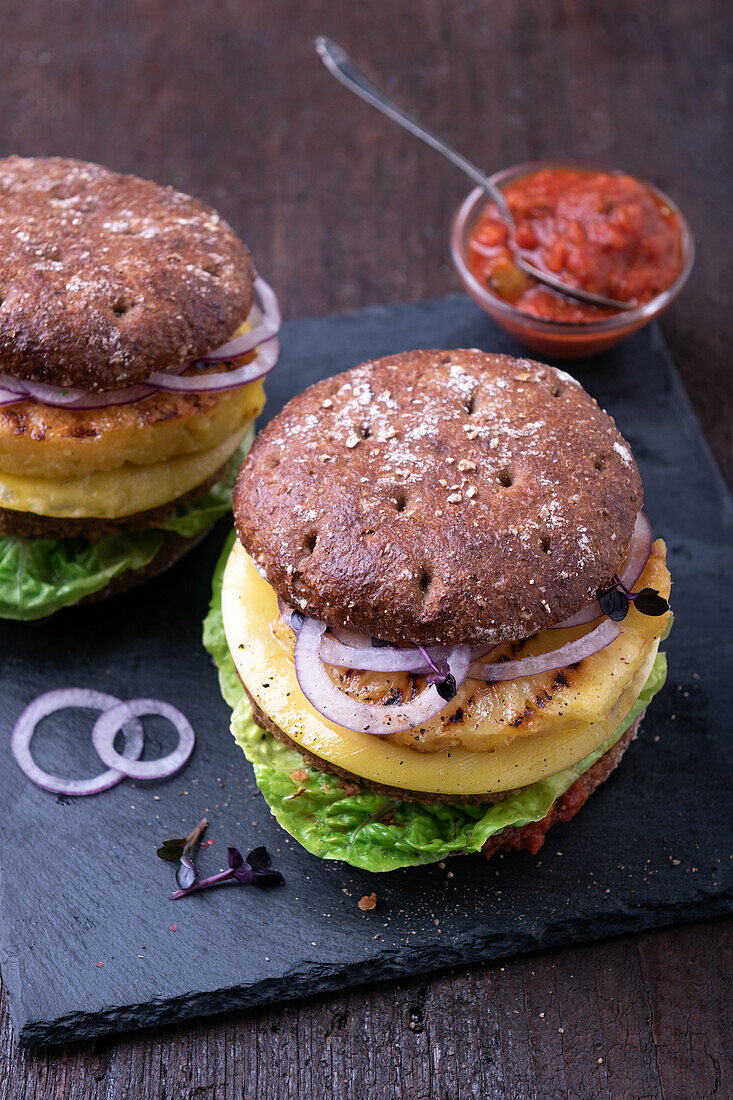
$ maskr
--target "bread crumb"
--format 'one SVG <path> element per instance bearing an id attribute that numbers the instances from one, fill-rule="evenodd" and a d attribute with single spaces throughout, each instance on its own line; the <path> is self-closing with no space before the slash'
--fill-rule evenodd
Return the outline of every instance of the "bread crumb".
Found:
<path id="1" fill-rule="evenodd" d="M 347 438 L 346 443 L 347 448 L 352 449 L 358 445 L 360 441 L 358 437 L 354 433 Z"/>
<path id="2" fill-rule="evenodd" d="M 472 460 L 468 459 L 461 459 L 458 463 L 458 467 L 459 471 L 464 472 L 471 470 L 476 470 L 477 466 L 476 462 Z"/>
<path id="3" fill-rule="evenodd" d="M 447 503 L 454 504 L 462 502 L 462 494 L 459 492 L 455 492 L 450 494 L 447 498 Z"/>
<path id="4" fill-rule="evenodd" d="M 303 769 L 297 769 L 290 773 L 290 778 L 297 783 L 301 783 L 307 780 L 309 774 Z"/>
<path id="5" fill-rule="evenodd" d="M 362 911 L 370 911 L 375 909 L 377 904 L 377 897 L 375 891 L 369 895 L 366 895 L 361 898 L 358 903 L 358 908 Z"/>

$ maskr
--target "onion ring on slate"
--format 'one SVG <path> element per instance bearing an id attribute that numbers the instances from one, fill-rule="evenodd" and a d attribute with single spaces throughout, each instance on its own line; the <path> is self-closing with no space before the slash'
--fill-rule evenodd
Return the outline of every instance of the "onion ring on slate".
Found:
<path id="1" fill-rule="evenodd" d="M 107 711 L 120 705 L 120 700 L 114 696 L 89 689 L 70 688 L 50 691 L 37 697 L 23 711 L 17 720 L 12 733 L 11 748 L 14 756 L 23 773 L 36 785 L 52 793 L 72 795 L 87 795 L 99 793 L 119 783 L 126 777 L 126 773 L 114 767 L 93 778 L 78 780 L 53 776 L 42 769 L 33 759 L 30 748 L 32 738 L 39 721 L 59 710 L 73 707 Z M 143 733 L 141 723 L 133 716 L 125 717 L 124 724 L 118 725 L 125 738 L 125 756 L 117 757 L 126 763 L 139 759 L 143 748 Z"/>
<path id="2" fill-rule="evenodd" d="M 132 778 L 150 780 L 167 778 L 180 770 L 190 757 L 195 743 L 194 731 L 186 718 L 178 709 L 163 701 L 149 698 L 136 698 L 116 705 L 105 711 L 96 722 L 92 732 L 92 738 L 96 751 L 105 764 Z M 144 715 L 159 715 L 169 720 L 177 730 L 179 737 L 177 748 L 167 756 L 151 761 L 130 760 L 120 755 L 114 748 L 114 740 L 120 728 L 132 718 L 138 718 Z"/>

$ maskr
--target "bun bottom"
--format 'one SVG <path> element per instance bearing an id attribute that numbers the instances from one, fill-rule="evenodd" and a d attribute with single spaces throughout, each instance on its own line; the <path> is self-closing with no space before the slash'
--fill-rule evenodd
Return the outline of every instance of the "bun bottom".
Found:
<path id="1" fill-rule="evenodd" d="M 528 850 L 535 855 L 543 845 L 548 831 L 556 822 L 567 822 L 573 818 L 596 788 L 615 770 L 628 746 L 636 738 L 644 713 L 643 711 L 616 744 L 610 749 L 561 796 L 553 804 L 545 817 L 539 821 L 529 823 L 522 827 L 508 827 L 486 841 L 481 851 L 487 859 L 499 851 Z"/>

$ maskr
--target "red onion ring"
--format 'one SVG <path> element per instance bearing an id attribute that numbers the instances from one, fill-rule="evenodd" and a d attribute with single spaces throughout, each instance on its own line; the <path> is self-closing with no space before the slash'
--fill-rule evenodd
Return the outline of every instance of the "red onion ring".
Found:
<path id="1" fill-rule="evenodd" d="M 155 373 L 147 381 L 157 389 L 167 392 L 203 393 L 220 392 L 239 387 L 254 381 L 270 373 L 277 361 L 280 349 L 279 342 L 276 337 L 271 337 L 258 348 L 256 359 L 228 372 L 177 376 L 164 373 Z"/>
<path id="2" fill-rule="evenodd" d="M 0 386 L 17 395 L 16 401 L 29 399 L 56 406 L 67 406 L 87 395 L 85 390 L 61 387 L 18 379 L 3 374 L 0 378 Z"/>
<path id="3" fill-rule="evenodd" d="M 253 284 L 262 316 L 258 325 L 250 331 L 212 351 L 197 362 L 214 363 L 233 360 L 258 349 L 258 354 L 254 361 L 232 371 L 179 377 L 191 368 L 191 363 L 183 363 L 174 371 L 156 373 L 142 383 L 119 390 L 95 393 L 72 387 L 61 387 L 0 375 L 0 407 L 26 400 L 31 400 L 54 407 L 65 407 L 88 410 L 131 404 L 150 396 L 157 391 L 190 393 L 219 392 L 245 385 L 266 375 L 273 369 L 279 354 L 279 342 L 274 339 L 282 325 L 276 294 L 259 275 Z"/>
<path id="4" fill-rule="evenodd" d="M 331 634 L 344 646 L 349 647 L 372 647 L 373 643 L 370 636 L 346 628 L 336 627 L 330 627 Z"/>
<path id="5" fill-rule="evenodd" d="M 567 629 L 590 623 L 602 617 L 603 613 L 597 600 L 594 600 L 571 617 L 560 623 L 554 624 L 547 629 Z"/>
<path id="6" fill-rule="evenodd" d="M 637 515 L 629 553 L 620 576 L 621 584 L 628 589 L 632 589 L 644 570 L 651 553 L 653 542 L 653 534 L 651 525 L 646 515 L 641 510 Z"/>
<path id="7" fill-rule="evenodd" d="M 647 516 L 640 510 L 637 514 L 630 548 L 620 578 L 622 585 L 630 591 L 641 575 L 649 559 L 653 543 L 653 531 Z M 587 624 L 600 618 L 603 614 L 598 600 L 594 600 L 571 617 L 558 624 L 554 624 L 550 629 L 565 629 Z"/>
<path id="8" fill-rule="evenodd" d="M 402 705 L 369 704 L 348 696 L 335 685 L 328 675 L 319 654 L 321 641 L 326 630 L 326 624 L 313 619 L 306 618 L 298 633 L 294 652 L 295 670 L 301 690 L 311 703 L 324 717 L 343 727 L 361 732 L 380 735 L 403 731 L 428 723 L 449 704 L 439 693 L 435 685 L 427 686 L 412 702 Z M 470 647 L 457 645 L 449 650 L 448 669 L 455 681 L 456 691 L 460 688 L 466 677 L 470 660 Z"/>
<path id="9" fill-rule="evenodd" d="M 548 653 L 514 661 L 483 662 L 479 661 L 472 663 L 468 673 L 468 677 L 489 682 L 513 680 L 550 671 L 576 663 L 598 652 L 613 642 L 621 632 L 621 627 L 609 619 L 605 619 L 601 624 L 585 636 Z"/>
<path id="10" fill-rule="evenodd" d="M 39 696 L 25 708 L 15 723 L 11 739 L 11 750 L 22 772 L 36 785 L 54 794 L 87 795 L 99 793 L 116 785 L 126 777 L 126 773 L 114 767 L 91 779 L 77 780 L 53 776 L 41 769 L 32 757 L 30 746 L 36 727 L 40 720 L 62 709 L 73 707 L 107 711 L 118 706 L 121 702 L 115 696 L 87 689 L 70 688 L 50 691 Z M 143 732 L 140 722 L 133 717 L 120 726 L 125 739 L 125 755 L 118 758 L 126 762 L 139 759 L 143 748 Z"/>
<path id="11" fill-rule="evenodd" d="M 27 400 L 35 401 L 53 407 L 62 407 L 81 410 L 90 410 L 130 404 L 144 399 L 157 392 L 155 387 L 145 384 L 139 384 L 115 391 L 97 392 L 88 392 L 82 389 L 66 388 L 12 378 L 8 376 L 0 376 L 0 387 L 13 395 L 12 402 Z M 189 369 L 190 364 L 185 363 L 180 365 L 175 373 L 181 373 Z M 11 401 L 3 401 L 0 394 L 0 404 L 11 403 Z"/>
<path id="12" fill-rule="evenodd" d="M 155 388 L 144 384 L 140 384 L 117 391 L 111 391 L 96 393 L 89 393 L 74 402 L 68 407 L 79 410 L 93 410 L 110 407 L 118 407 L 142 401 L 156 392 Z M 50 404 L 54 403 L 46 401 Z"/>
<path id="13" fill-rule="evenodd" d="M 180 770 L 190 757 L 195 743 L 194 731 L 185 716 L 176 708 L 160 700 L 140 698 L 118 703 L 105 711 L 95 723 L 92 733 L 92 739 L 95 749 L 104 763 L 130 777 L 138 779 L 165 779 Z M 153 761 L 133 761 L 121 756 L 114 748 L 114 742 L 117 732 L 130 720 L 144 715 L 160 715 L 168 719 L 178 731 L 179 739 L 176 749 L 168 755 Z"/>
<path id="14" fill-rule="evenodd" d="M 200 362 L 220 362 L 235 359 L 254 350 L 277 334 L 281 326 L 281 317 L 277 298 L 273 290 L 259 275 L 254 282 L 254 289 L 259 301 L 262 317 L 260 324 L 249 331 L 223 345 L 201 358 Z"/>
<path id="15" fill-rule="evenodd" d="M 418 648 L 401 649 L 390 647 L 372 647 L 370 638 L 367 645 L 347 645 L 325 633 L 321 640 L 319 654 L 321 660 L 330 665 L 357 670 L 381 672 L 400 672 L 426 674 L 432 672 L 432 668 Z M 444 661 L 450 651 L 449 647 L 432 647 L 429 653 Z"/>
<path id="16" fill-rule="evenodd" d="M 3 386 L 0 389 L 0 407 L 17 403 L 23 399 L 18 393 Z"/>

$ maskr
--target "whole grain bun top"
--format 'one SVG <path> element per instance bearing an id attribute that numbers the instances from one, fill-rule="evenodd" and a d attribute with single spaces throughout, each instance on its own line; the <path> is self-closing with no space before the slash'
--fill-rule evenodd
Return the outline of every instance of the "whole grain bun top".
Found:
<path id="1" fill-rule="evenodd" d="M 570 375 L 537 362 L 473 350 L 421 350 L 376 360 L 316 384 L 294 399 L 262 430 L 240 472 L 233 499 L 238 536 L 281 598 L 312 617 L 386 639 L 415 643 L 491 643 L 524 637 L 564 619 L 584 606 L 624 563 L 642 497 L 641 481 L 632 454 L 610 418 Z"/>
<path id="2" fill-rule="evenodd" d="M 28 380 L 100 390 L 121 388 L 154 372 L 169 370 L 225 342 L 246 317 L 252 305 L 254 270 L 248 250 L 213 209 L 174 189 L 69 158 L 9 158 L 0 160 L 0 372 Z"/>

